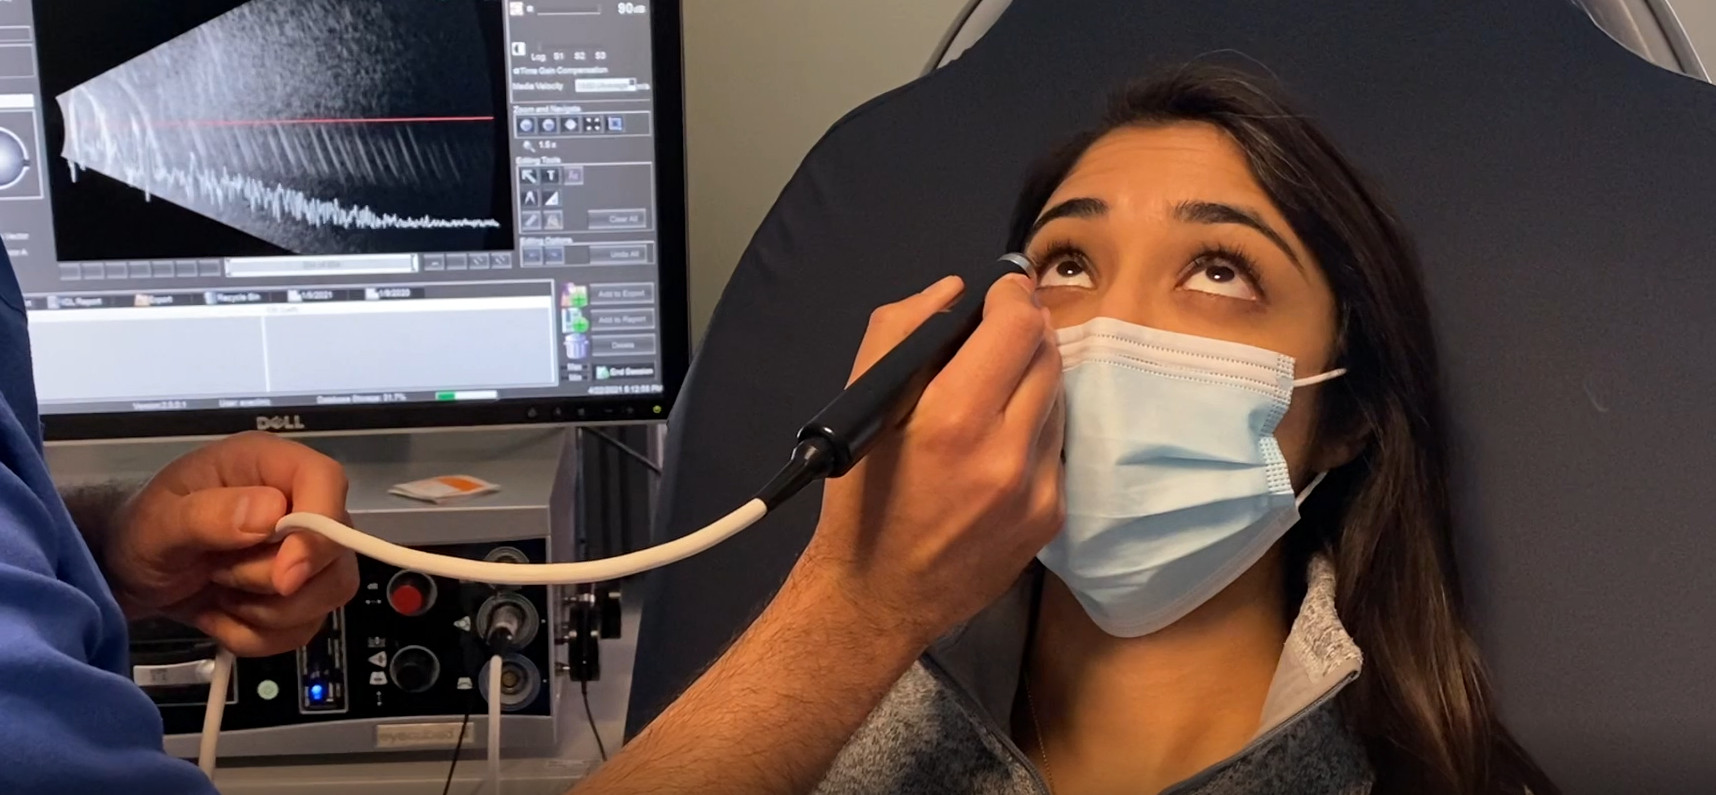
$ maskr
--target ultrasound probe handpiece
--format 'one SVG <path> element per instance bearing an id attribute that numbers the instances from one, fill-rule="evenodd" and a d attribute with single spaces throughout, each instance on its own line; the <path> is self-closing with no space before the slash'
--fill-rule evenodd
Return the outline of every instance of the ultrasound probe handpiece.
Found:
<path id="1" fill-rule="evenodd" d="M 840 477 L 867 454 L 881 433 L 900 424 L 910 414 L 925 388 L 940 370 L 948 364 L 981 321 L 988 289 L 1004 277 L 1017 274 L 1035 278 L 1035 265 L 1022 254 L 1012 253 L 960 275 L 965 285 L 961 297 L 947 309 L 931 317 L 842 392 L 798 433 L 799 441 L 821 440 L 831 454 L 832 466 L 825 476 Z"/>

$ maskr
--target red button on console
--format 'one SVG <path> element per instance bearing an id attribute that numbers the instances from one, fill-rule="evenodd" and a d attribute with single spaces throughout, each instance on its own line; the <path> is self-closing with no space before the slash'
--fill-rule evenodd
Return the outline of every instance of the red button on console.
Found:
<path id="1" fill-rule="evenodd" d="M 412 617 L 424 615 L 435 603 L 436 589 L 434 580 L 421 573 L 413 571 L 400 571 L 394 575 L 388 583 L 387 594 L 389 605 L 401 615 Z"/>
<path id="2" fill-rule="evenodd" d="M 396 587 L 389 595 L 390 605 L 399 613 L 410 616 L 415 615 L 423 609 L 424 595 L 418 588 L 410 584 L 403 584 Z"/>

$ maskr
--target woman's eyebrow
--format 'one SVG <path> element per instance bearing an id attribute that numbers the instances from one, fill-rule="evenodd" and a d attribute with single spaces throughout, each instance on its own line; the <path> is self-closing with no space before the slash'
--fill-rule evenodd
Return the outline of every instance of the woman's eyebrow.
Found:
<path id="1" fill-rule="evenodd" d="M 1051 222 L 1064 218 L 1089 218 L 1098 217 L 1108 212 L 1108 205 L 1100 199 L 1083 197 L 1066 200 L 1056 205 L 1042 214 L 1033 225 L 1026 239 L 1034 238 L 1038 231 Z"/>
<path id="2" fill-rule="evenodd" d="M 1254 210 L 1226 203 L 1188 199 L 1175 206 L 1174 216 L 1183 222 L 1205 224 L 1236 224 L 1248 227 L 1263 235 L 1279 248 L 1299 270 L 1303 271 L 1303 263 L 1282 235 L 1271 226 Z M 1033 238 L 1045 225 L 1064 218 L 1094 218 L 1108 213 L 1108 205 L 1099 198 L 1079 197 L 1064 201 L 1047 210 L 1036 220 L 1026 240 Z"/>
<path id="3" fill-rule="evenodd" d="M 1174 216 L 1183 222 L 1203 224 L 1237 224 L 1251 228 L 1267 238 L 1285 253 L 1294 266 L 1303 272 L 1303 264 L 1284 238 L 1257 213 L 1251 209 L 1218 202 L 1188 200 L 1180 203 L 1175 207 Z"/>

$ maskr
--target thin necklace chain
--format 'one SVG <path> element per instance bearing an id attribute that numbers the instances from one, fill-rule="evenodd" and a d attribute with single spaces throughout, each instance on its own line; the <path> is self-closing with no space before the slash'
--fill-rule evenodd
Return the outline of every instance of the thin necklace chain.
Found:
<path id="1" fill-rule="evenodd" d="M 1024 689 L 1027 701 L 1027 709 L 1031 720 L 1039 757 L 1049 795 L 1053 795 L 1055 788 L 1053 776 L 1046 749 L 1046 745 L 1031 690 L 1029 670 L 1024 675 Z"/>

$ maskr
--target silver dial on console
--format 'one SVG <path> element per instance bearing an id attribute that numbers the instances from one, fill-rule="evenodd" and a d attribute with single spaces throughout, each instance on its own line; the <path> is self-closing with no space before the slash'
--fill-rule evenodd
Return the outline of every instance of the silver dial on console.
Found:
<path id="1" fill-rule="evenodd" d="M 543 683 L 539 670 L 528 658 L 515 654 L 506 656 L 502 662 L 500 699 L 503 712 L 513 712 L 527 707 L 534 701 L 541 690 Z M 478 683 L 478 690 L 486 702 L 494 697 L 489 691 L 489 670 L 494 663 L 492 659 L 482 669 Z"/>

